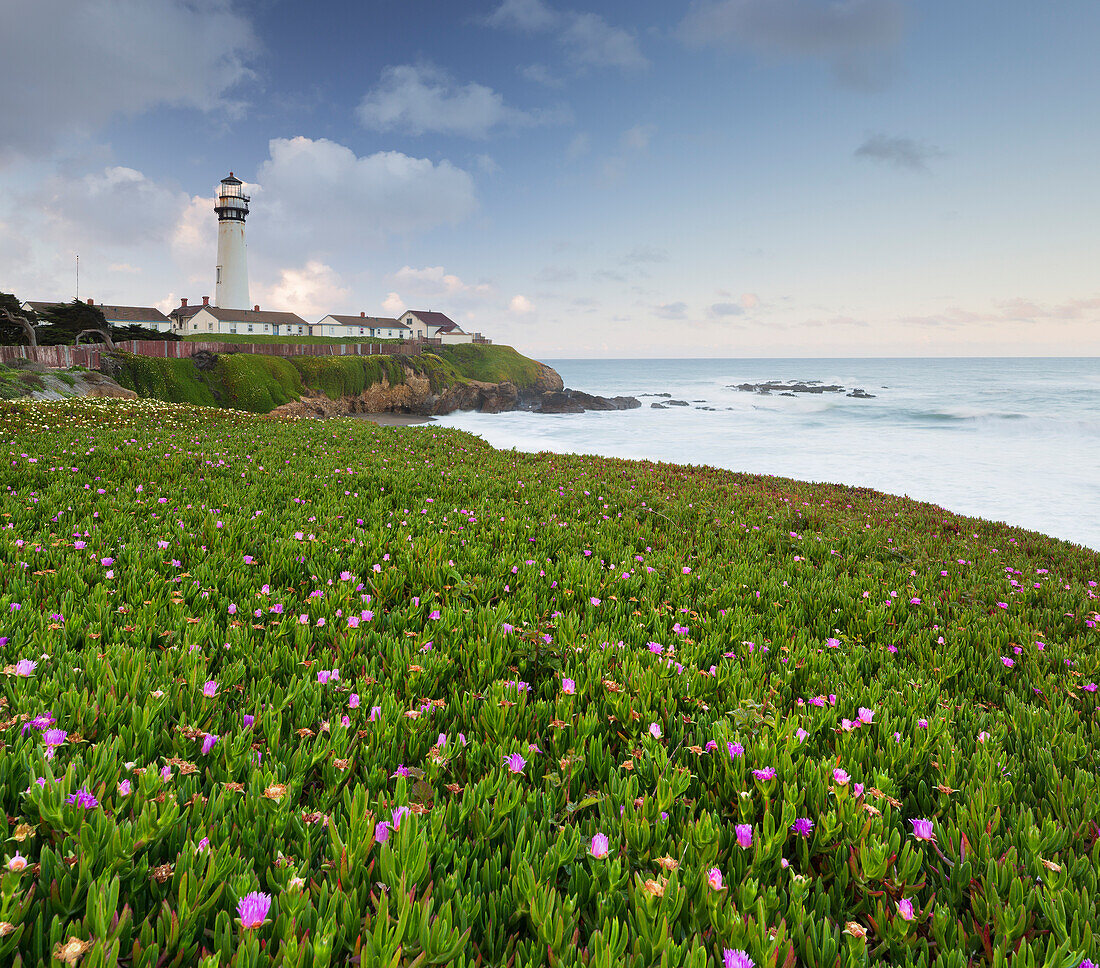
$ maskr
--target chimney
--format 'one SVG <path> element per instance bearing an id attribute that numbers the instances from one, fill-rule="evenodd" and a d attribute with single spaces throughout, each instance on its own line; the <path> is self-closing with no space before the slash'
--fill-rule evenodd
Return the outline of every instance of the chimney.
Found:
<path id="1" fill-rule="evenodd" d="M 87 305 L 92 306 L 94 305 L 94 299 L 90 298 L 88 299 L 87 300 Z"/>
<path id="2" fill-rule="evenodd" d="M 203 306 L 208 306 L 209 304 L 209 296 L 204 296 L 202 297 L 203 301 Z"/>
<path id="3" fill-rule="evenodd" d="M 181 308 L 186 308 L 188 303 L 188 299 L 186 298 L 181 298 Z"/>
<path id="4" fill-rule="evenodd" d="M 362 310 L 360 314 L 361 318 L 365 318 L 365 312 L 363 311 Z"/>
<path id="5" fill-rule="evenodd" d="M 255 312 L 259 312 L 260 308 L 261 307 L 258 304 L 254 305 L 253 310 Z"/>

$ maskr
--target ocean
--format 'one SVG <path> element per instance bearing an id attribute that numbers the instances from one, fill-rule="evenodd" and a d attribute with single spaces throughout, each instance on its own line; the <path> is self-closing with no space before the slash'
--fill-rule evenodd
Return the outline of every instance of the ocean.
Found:
<path id="1" fill-rule="evenodd" d="M 965 359 L 773 359 L 548 360 L 569 387 L 601 395 L 636 395 L 644 404 L 640 410 L 566 415 L 453 413 L 437 422 L 477 434 L 495 447 L 645 459 L 700 465 L 814 481 L 858 485 L 937 504 L 954 512 L 1020 526 L 1100 550 L 1100 358 L 969 358 Z M 837 393 L 783 395 L 739 391 L 737 384 L 773 381 L 817 382 L 864 390 L 874 398 L 860 399 Z M 688 407 L 651 408 L 664 392 Z"/>

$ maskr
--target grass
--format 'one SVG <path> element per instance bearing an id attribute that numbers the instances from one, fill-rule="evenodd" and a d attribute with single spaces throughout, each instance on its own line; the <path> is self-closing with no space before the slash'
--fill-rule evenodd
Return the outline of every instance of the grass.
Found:
<path id="1" fill-rule="evenodd" d="M 256 334 L 224 334 L 212 333 L 206 334 L 196 333 L 184 335 L 182 341 L 203 342 L 303 345 L 358 343 L 385 344 L 402 343 L 401 339 L 388 339 L 369 337 L 345 337 L 299 336 L 276 336 Z"/>
<path id="2" fill-rule="evenodd" d="M 59 964 L 63 944 L 88 945 L 82 965 L 320 966 L 331 965 L 699 968 L 748 962 L 772 968 L 1075 966 L 1098 952 L 1100 844 L 1099 555 L 1064 542 L 868 490 L 645 462 L 494 451 L 478 438 L 438 427 L 386 429 L 358 421 L 292 421 L 147 401 L 0 404 L 0 649 L 2 694 L 0 964 Z M 256 927 L 240 920 L 243 898 L 262 894 Z"/>
<path id="3" fill-rule="evenodd" d="M 414 356 L 298 356 L 285 358 L 245 353 L 219 354 L 214 368 L 199 371 L 190 359 L 175 360 L 118 353 L 120 384 L 146 397 L 171 402 L 223 407 L 265 413 L 301 395 L 303 388 L 326 394 L 332 399 L 360 394 L 368 387 L 385 382 L 392 386 L 407 383 L 408 373 L 427 379 L 435 394 L 471 379 L 492 382 L 510 380 L 522 388 L 532 386 L 539 373 L 539 365 L 507 346 L 487 345 L 442 347 Z"/>

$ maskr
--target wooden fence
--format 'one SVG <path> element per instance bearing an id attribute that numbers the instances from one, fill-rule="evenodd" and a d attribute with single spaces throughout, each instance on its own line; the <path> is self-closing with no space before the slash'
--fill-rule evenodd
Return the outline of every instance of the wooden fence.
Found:
<path id="1" fill-rule="evenodd" d="M 138 341 L 119 341 L 115 344 L 118 350 L 139 355 L 166 358 L 188 358 L 200 350 L 218 354 L 233 353 L 255 353 L 282 357 L 305 356 L 388 355 L 412 356 L 441 343 L 438 338 L 385 344 L 358 343 L 298 344 L 142 340 Z M 91 344 L 78 347 L 63 345 L 33 347 L 0 345 L 0 364 L 19 360 L 32 360 L 49 367 L 65 367 L 80 366 L 95 370 L 99 370 L 101 354 L 109 352 L 104 344 Z"/>

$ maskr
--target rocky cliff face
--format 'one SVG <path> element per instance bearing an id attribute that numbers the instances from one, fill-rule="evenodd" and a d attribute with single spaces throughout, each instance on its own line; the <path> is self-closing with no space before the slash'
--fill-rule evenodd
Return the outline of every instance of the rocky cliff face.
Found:
<path id="1" fill-rule="evenodd" d="M 360 413 L 403 413 L 427 416 L 446 414 L 459 410 L 475 410 L 492 413 L 521 409 L 544 413 L 571 413 L 591 409 L 609 410 L 636 407 L 640 405 L 636 399 L 618 397 L 610 400 L 565 389 L 561 376 L 550 367 L 540 363 L 540 372 L 533 385 L 521 389 L 511 382 L 487 383 L 472 381 L 447 387 L 438 393 L 432 389 L 430 380 L 406 368 L 404 383 L 392 385 L 387 381 L 367 387 L 361 394 L 335 399 L 304 389 L 302 399 L 276 408 L 275 414 L 315 418 L 325 418 Z"/>

